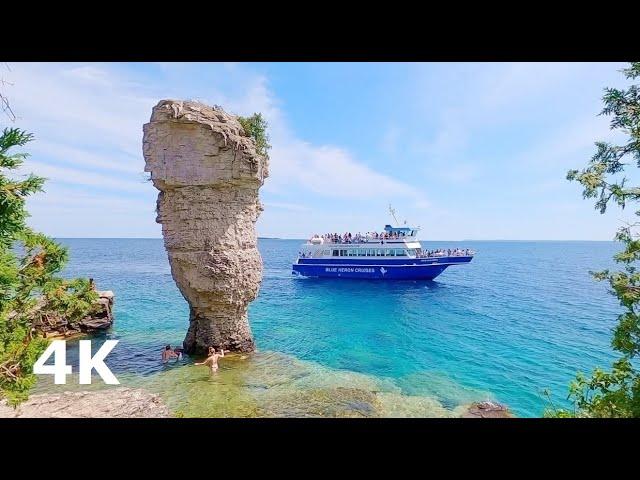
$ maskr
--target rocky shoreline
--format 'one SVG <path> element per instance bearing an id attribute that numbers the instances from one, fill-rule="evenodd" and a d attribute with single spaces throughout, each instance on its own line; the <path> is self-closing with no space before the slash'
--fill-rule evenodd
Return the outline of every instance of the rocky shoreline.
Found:
<path id="1" fill-rule="evenodd" d="M 183 415 L 172 413 L 160 396 L 139 388 L 118 387 L 102 390 L 40 394 L 34 395 L 15 409 L 7 405 L 5 401 L 0 401 L 0 418 L 170 418 Z M 374 406 L 378 402 L 373 394 L 357 389 L 336 388 L 332 390 L 320 389 L 299 393 L 306 396 L 305 406 L 297 411 L 288 411 L 295 417 L 359 417 L 372 418 L 379 417 Z M 448 417 L 453 418 L 515 418 L 507 407 L 496 402 L 483 401 L 456 408 Z M 359 401 L 362 411 L 353 409 L 354 399 Z M 335 396 L 328 404 L 326 395 Z"/>
<path id="2" fill-rule="evenodd" d="M 150 393 L 144 390 L 125 387 L 119 387 L 110 389 L 93 391 L 69 392 L 58 394 L 42 394 L 32 395 L 29 399 L 14 409 L 6 404 L 6 401 L 0 401 L 0 418 L 168 418 L 172 416 L 170 411 L 158 395 Z"/>
<path id="3" fill-rule="evenodd" d="M 114 319 L 113 310 L 114 294 L 111 290 L 97 292 L 99 297 L 97 301 L 96 312 L 72 324 L 64 318 L 57 317 L 53 318 L 42 318 L 34 323 L 34 328 L 45 336 L 44 337 L 49 339 L 68 338 L 89 334 L 109 329 L 113 325 Z"/>

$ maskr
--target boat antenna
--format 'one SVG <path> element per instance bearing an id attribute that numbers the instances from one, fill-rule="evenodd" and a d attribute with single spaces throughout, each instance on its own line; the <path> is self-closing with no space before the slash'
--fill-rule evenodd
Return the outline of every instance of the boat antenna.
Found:
<path id="1" fill-rule="evenodd" d="M 401 223 L 397 220 L 396 215 L 396 210 L 391 206 L 393 205 L 389 204 L 389 211 L 394 220 L 397 226 L 398 225 Z"/>

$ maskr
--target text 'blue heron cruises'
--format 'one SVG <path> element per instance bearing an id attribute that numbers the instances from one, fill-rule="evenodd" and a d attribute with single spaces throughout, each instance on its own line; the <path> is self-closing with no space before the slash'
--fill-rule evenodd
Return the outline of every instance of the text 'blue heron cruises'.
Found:
<path id="1" fill-rule="evenodd" d="M 308 277 L 416 280 L 430 280 L 436 278 L 449 266 L 469 263 L 474 255 L 475 251 L 460 248 L 428 250 L 423 249 L 417 235 L 419 228 L 406 226 L 398 227 L 386 225 L 383 232 L 369 232 L 365 234 L 335 234 L 315 235 L 304 244 L 294 264 L 292 273 Z"/>

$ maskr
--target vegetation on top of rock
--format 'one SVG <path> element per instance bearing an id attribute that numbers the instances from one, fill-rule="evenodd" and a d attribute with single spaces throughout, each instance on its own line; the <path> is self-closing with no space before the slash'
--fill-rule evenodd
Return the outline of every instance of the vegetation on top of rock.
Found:
<path id="1" fill-rule="evenodd" d="M 264 118 L 263 118 L 261 113 L 255 113 L 248 117 L 237 116 L 238 120 L 247 135 L 255 141 L 257 153 L 268 158 L 268 150 L 272 147 L 269 143 L 269 137 L 267 133 L 268 124 Z"/>
<path id="2" fill-rule="evenodd" d="M 623 265 L 623 270 L 591 272 L 595 279 L 608 282 L 611 290 L 625 310 L 618 318 L 618 323 L 613 332 L 612 346 L 620 355 L 608 372 L 597 367 L 589 378 L 580 372 L 570 386 L 568 397 L 574 401 L 574 411 L 550 409 L 544 415 L 561 417 L 574 416 L 599 417 L 640 417 L 640 372 L 637 360 L 640 353 L 640 272 L 636 266 L 640 256 L 640 221 L 624 225 L 616 232 L 615 239 L 623 244 L 624 249 L 614 256 L 615 261 Z M 567 175 L 568 180 L 579 182 L 584 188 L 582 197 L 596 199 L 595 207 L 603 214 L 611 202 L 624 209 L 627 205 L 640 202 L 640 186 L 632 186 L 624 176 L 625 170 L 635 166 L 640 169 L 640 85 L 636 84 L 622 90 L 611 88 L 605 89 L 603 115 L 612 115 L 611 128 L 629 137 L 623 145 L 615 145 L 605 142 L 597 142 L 595 154 L 584 170 L 570 170 Z M 634 62 L 622 71 L 628 80 L 640 78 L 640 62 Z M 640 210 L 636 210 L 635 215 L 640 217 Z"/>
<path id="3" fill-rule="evenodd" d="M 28 398 L 28 393 L 36 379 L 32 372 L 33 365 L 48 343 L 34 328 L 34 323 L 46 316 L 65 316 L 70 323 L 92 312 L 98 295 L 84 279 L 66 280 L 55 276 L 63 269 L 68 258 L 67 249 L 46 236 L 33 231 L 25 224 L 28 216 L 25 203 L 27 197 L 42 190 L 45 179 L 31 174 L 22 179 L 12 178 L 11 174 L 22 165 L 29 155 L 25 153 L 9 153 L 12 148 L 24 145 L 33 139 L 33 135 L 16 128 L 5 128 L 0 136 L 0 398 L 6 398 L 10 405 L 15 405 Z"/>

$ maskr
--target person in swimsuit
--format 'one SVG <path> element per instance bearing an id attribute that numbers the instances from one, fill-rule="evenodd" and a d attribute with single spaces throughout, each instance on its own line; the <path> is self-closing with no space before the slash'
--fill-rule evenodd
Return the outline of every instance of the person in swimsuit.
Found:
<path id="1" fill-rule="evenodd" d="M 208 351 L 208 355 L 206 359 L 202 362 L 196 362 L 195 365 L 206 365 L 210 367 L 211 373 L 215 373 L 218 369 L 218 359 L 224 357 L 224 349 L 221 348 L 219 354 L 216 352 L 214 347 L 209 347 Z"/>
<path id="2" fill-rule="evenodd" d="M 174 359 L 174 358 L 179 360 L 181 357 L 181 352 L 179 353 L 173 350 L 170 345 L 166 345 L 164 350 L 162 352 L 162 362 L 166 364 L 170 359 Z"/>

